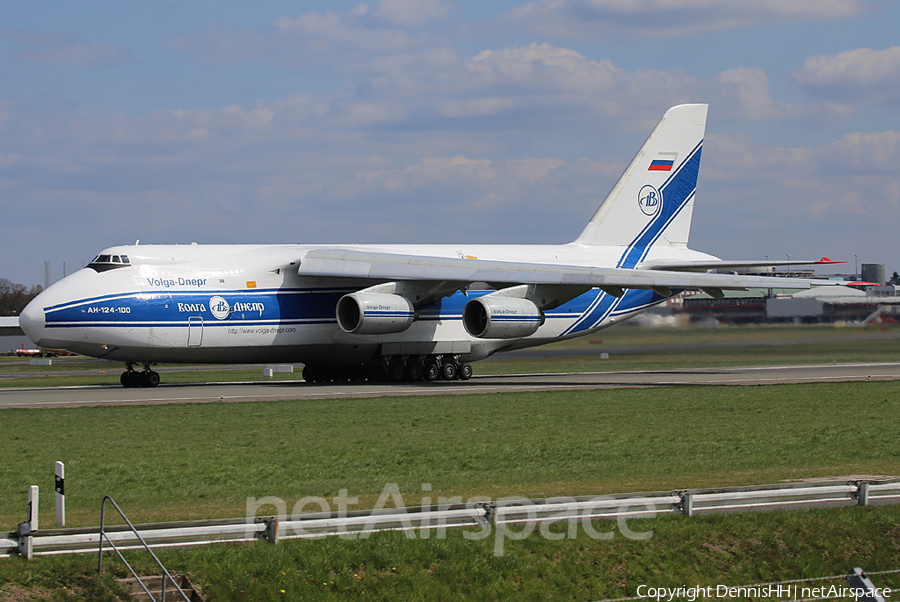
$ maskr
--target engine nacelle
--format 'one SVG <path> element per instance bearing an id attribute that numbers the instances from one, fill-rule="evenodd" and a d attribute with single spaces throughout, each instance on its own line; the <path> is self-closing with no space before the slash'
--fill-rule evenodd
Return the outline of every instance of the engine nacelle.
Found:
<path id="1" fill-rule="evenodd" d="M 493 339 L 504 339 L 525 337 L 535 333 L 545 320 L 543 314 L 535 304 L 528 299 L 493 295 L 488 295 L 468 301 L 463 310 L 462 319 L 465 329 L 473 337 Z"/>
<path id="2" fill-rule="evenodd" d="M 345 295 L 338 302 L 336 308 L 336 318 L 341 329 L 348 333 L 359 334 L 387 334 L 401 332 L 408 329 L 415 319 L 415 308 L 410 300 L 399 295 L 378 293 L 366 293 L 358 292 Z"/>

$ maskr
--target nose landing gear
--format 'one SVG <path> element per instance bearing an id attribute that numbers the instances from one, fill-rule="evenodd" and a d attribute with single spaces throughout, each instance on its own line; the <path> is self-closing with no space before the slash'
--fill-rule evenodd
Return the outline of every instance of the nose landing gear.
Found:
<path id="1" fill-rule="evenodd" d="M 146 361 L 143 365 L 145 369 L 141 372 L 135 371 L 133 363 L 127 363 L 127 370 L 123 372 L 120 378 L 120 382 L 123 387 L 128 388 L 157 387 L 160 382 L 160 375 L 156 372 L 150 369 L 150 363 Z"/>

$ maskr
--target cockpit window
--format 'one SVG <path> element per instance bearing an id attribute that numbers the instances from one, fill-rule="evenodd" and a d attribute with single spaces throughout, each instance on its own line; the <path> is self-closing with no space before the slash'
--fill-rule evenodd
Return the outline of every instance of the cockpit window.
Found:
<path id="1" fill-rule="evenodd" d="M 100 254 L 95 257 L 88 265 L 87 267 L 93 269 L 98 273 L 118 268 L 128 267 L 130 264 L 129 256 L 125 255 L 120 255 Z"/>

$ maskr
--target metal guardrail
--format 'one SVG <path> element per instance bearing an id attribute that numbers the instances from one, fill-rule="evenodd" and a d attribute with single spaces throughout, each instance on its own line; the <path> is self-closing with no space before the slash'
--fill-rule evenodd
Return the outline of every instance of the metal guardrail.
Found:
<path id="1" fill-rule="evenodd" d="M 555 522 L 571 520 L 631 519 L 670 513 L 680 513 L 690 516 L 702 514 L 796 508 L 816 506 L 884 505 L 900 502 L 900 479 L 882 481 L 806 483 L 560 498 L 499 500 L 494 502 L 398 508 L 342 513 L 305 513 L 289 516 L 175 522 L 135 525 L 137 531 L 149 547 L 176 547 L 266 540 L 274 543 L 280 539 L 311 538 L 394 530 L 441 529 Z M 101 533 L 95 528 L 37 530 L 30 533 L 33 554 L 40 555 L 97 551 Z M 104 527 L 104 536 L 120 550 L 142 548 L 139 538 L 126 526 Z M 0 537 L 0 556 L 17 555 L 22 543 L 16 532 Z"/>

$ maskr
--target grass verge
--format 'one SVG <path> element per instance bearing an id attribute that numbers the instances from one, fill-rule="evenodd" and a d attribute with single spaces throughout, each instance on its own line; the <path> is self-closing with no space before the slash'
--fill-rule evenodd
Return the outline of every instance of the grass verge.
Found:
<path id="1" fill-rule="evenodd" d="M 364 539 L 289 540 L 274 546 L 264 543 L 163 551 L 160 557 L 170 570 L 189 574 L 211 601 L 401 600 L 596 600 L 638 595 L 640 586 L 662 588 L 739 586 L 846 574 L 856 565 L 870 572 L 896 569 L 900 542 L 900 506 L 877 508 L 818 509 L 694 517 L 668 515 L 628 522 L 631 529 L 652 535 L 646 540 L 624 538 L 612 523 L 595 523 L 590 527 L 610 538 L 590 537 L 580 528 L 577 537 L 554 540 L 536 534 L 521 540 L 505 540 L 502 557 L 497 555 L 494 535 L 479 540 L 465 537 L 474 531 L 451 530 L 445 539 L 413 537 L 398 532 L 378 533 Z M 106 576 L 97 577 L 95 555 L 72 555 L 59 557 L 41 557 L 29 563 L 15 558 L 0 563 L 0 595 L 17 587 L 44 592 L 57 600 L 111 600 L 116 588 L 109 575 L 125 576 L 118 560 L 106 560 Z M 154 572 L 144 555 L 128 553 L 129 561 L 146 574 Z M 872 577 L 878 587 L 900 588 L 900 577 L 896 575 Z M 845 586 L 845 582 L 814 580 L 795 587 Z M 786 597 L 766 596 L 757 599 L 777 600 L 807 597 L 798 588 Z M 566 534 L 561 525 L 549 532 Z"/>
<path id="2" fill-rule="evenodd" d="M 66 461 L 69 526 L 97 525 L 101 496 L 111 494 L 137 522 L 244 515 L 248 497 L 280 496 L 289 508 L 303 496 L 335 497 L 342 488 L 360 499 L 355 509 L 372 505 L 386 483 L 398 483 L 405 504 L 417 504 L 427 482 L 431 498 L 571 495 L 776 482 L 782 479 L 844 474 L 900 474 L 900 382 L 744 387 L 697 387 L 289 402 L 0 410 L 0 526 L 11 528 L 23 519 L 27 487 L 38 483 L 43 491 L 42 526 L 52 525 L 53 461 Z M 650 540 L 594 539 L 579 529 L 577 538 L 556 541 L 537 536 L 505 543 L 503 557 L 495 556 L 495 539 L 471 540 L 452 530 L 445 539 L 408 539 L 401 533 L 373 534 L 369 539 L 304 541 L 164 551 L 162 558 L 169 568 L 190 574 L 214 600 L 453 599 L 593 600 L 630 595 L 640 586 L 739 585 L 845 573 L 857 565 L 873 572 L 900 567 L 900 507 L 832 509 L 686 518 L 671 515 L 628 524 L 634 531 L 654 531 Z M 479 371 L 607 370 L 763 363 L 795 364 L 840 361 L 900 361 L 897 339 L 867 332 L 844 338 L 833 329 L 796 330 L 742 329 L 738 347 L 649 350 L 677 339 L 686 344 L 723 344 L 737 331 L 714 329 L 668 333 L 620 328 L 620 341 L 604 335 L 604 344 L 631 344 L 644 352 L 615 354 L 612 359 L 501 360 L 479 364 Z M 119 590 L 109 575 L 95 575 L 96 556 L 68 556 L 0 560 L 0 600 L 115 600 Z M 219 381 L 231 377 L 189 370 L 176 378 Z M 602 350 L 602 346 L 585 341 L 560 343 L 562 347 Z M 900 588 L 895 576 L 882 578 L 878 585 Z M 132 554 L 131 559 L 150 574 L 145 558 Z M 598 532 L 616 531 L 598 523 Z"/>
<path id="3" fill-rule="evenodd" d="M 900 448 L 893 444 L 900 435 L 900 382 L 860 382 L 752 387 L 690 387 L 271 402 L 3 410 L 0 437 L 0 524 L 13 526 L 22 519 L 29 484 L 52 493 L 54 461 L 66 463 L 68 518 L 70 526 L 96 525 L 102 495 L 112 495 L 135 521 L 146 522 L 244 515 L 247 497 L 277 496 L 290 506 L 304 496 L 334 497 L 342 488 L 360 499 L 360 507 L 374 503 L 386 483 L 397 483 L 407 504 L 417 503 L 427 482 L 433 496 L 552 496 L 768 483 L 783 479 L 857 473 L 900 474 Z M 52 503 L 43 504 L 42 524 L 52 524 Z"/>

